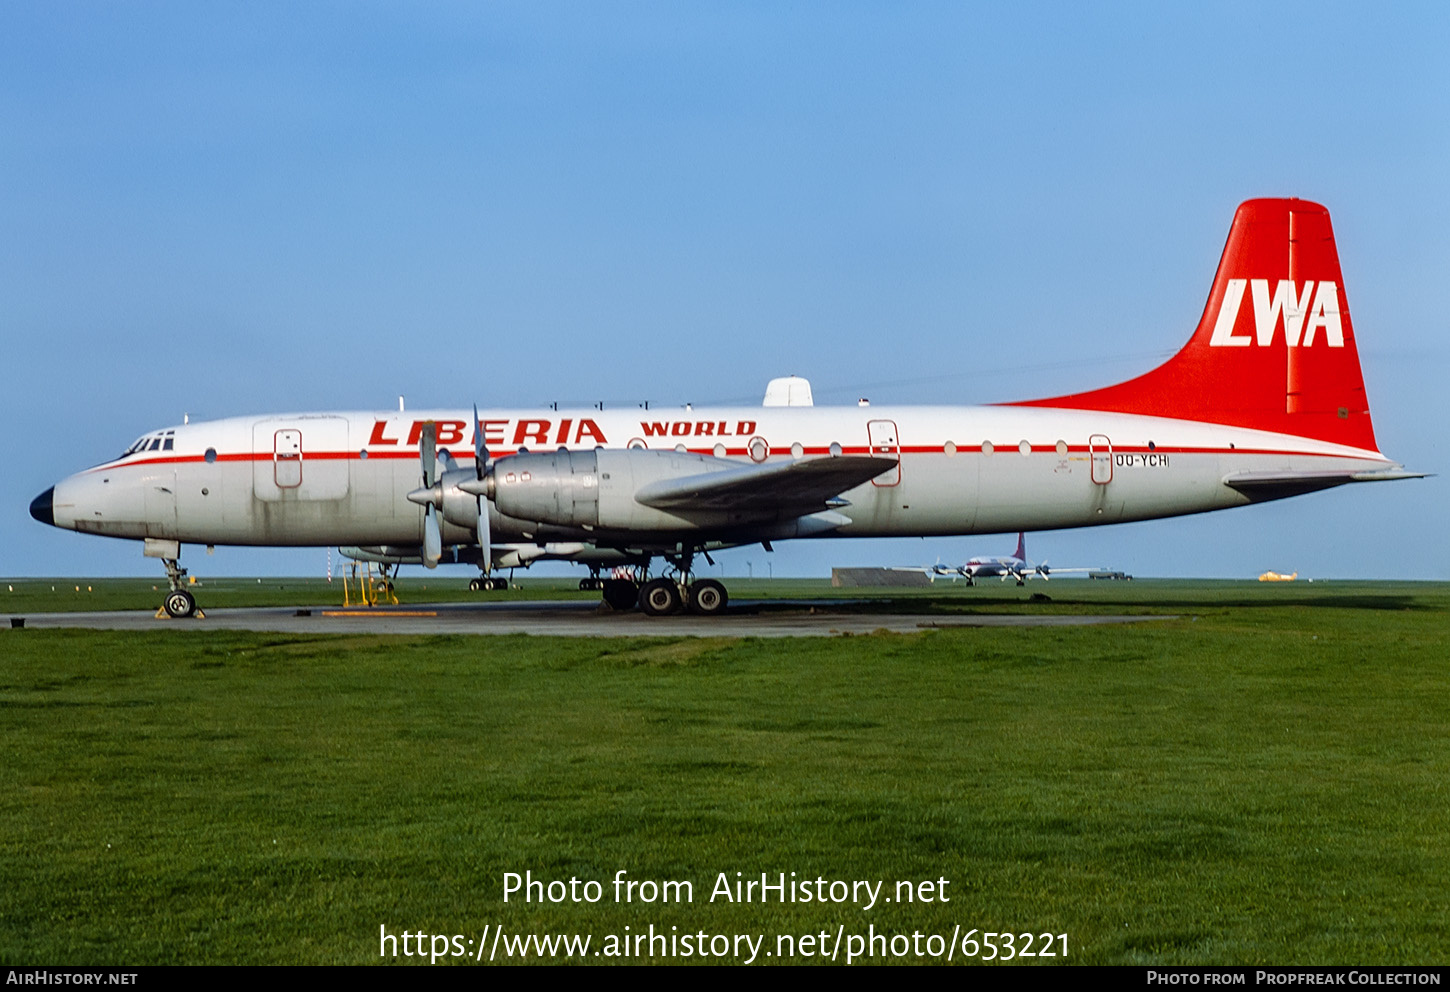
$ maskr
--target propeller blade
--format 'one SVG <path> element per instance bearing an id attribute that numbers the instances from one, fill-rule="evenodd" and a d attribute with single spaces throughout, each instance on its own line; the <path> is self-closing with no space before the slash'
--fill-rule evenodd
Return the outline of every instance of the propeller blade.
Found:
<path id="1" fill-rule="evenodd" d="M 442 555 L 441 532 L 436 503 L 440 494 L 434 490 L 438 477 L 436 438 L 436 423 L 429 421 L 422 425 L 420 437 L 420 456 L 423 486 L 408 495 L 409 500 L 425 505 L 423 544 L 423 563 L 428 569 L 436 568 Z"/>
<path id="2" fill-rule="evenodd" d="M 423 564 L 430 569 L 437 567 L 442 554 L 441 533 L 436 508 L 430 504 L 426 508 L 424 537 Z"/>
<path id="3" fill-rule="evenodd" d="M 477 536 L 481 552 L 480 566 L 485 576 L 491 572 L 491 528 L 489 515 L 488 502 L 484 497 L 478 497 L 478 506 Z"/>
<path id="4" fill-rule="evenodd" d="M 476 476 L 480 481 L 484 478 L 485 472 L 489 459 L 489 453 L 485 445 L 485 440 L 479 419 L 477 404 L 473 408 L 474 434 L 474 445 Z"/>
<path id="5" fill-rule="evenodd" d="M 431 488 L 437 477 L 436 438 L 436 423 L 431 420 L 422 425 L 420 440 L 420 455 L 422 466 L 423 488 Z"/>

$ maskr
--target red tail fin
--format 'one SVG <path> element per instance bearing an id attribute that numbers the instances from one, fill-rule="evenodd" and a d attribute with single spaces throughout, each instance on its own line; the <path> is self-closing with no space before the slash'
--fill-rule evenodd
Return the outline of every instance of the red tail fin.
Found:
<path id="1" fill-rule="evenodd" d="M 1160 367 L 1127 382 L 1094 391 L 1009 405 L 1083 409 L 1177 418 L 1267 430 L 1377 451 L 1341 272 L 1328 212 L 1323 206 L 1299 199 L 1262 199 L 1246 201 L 1238 208 L 1203 316 L 1188 345 Z"/>
<path id="2" fill-rule="evenodd" d="M 1019 531 L 1019 538 L 1014 556 L 1016 559 L 1025 561 L 1025 533 Z"/>

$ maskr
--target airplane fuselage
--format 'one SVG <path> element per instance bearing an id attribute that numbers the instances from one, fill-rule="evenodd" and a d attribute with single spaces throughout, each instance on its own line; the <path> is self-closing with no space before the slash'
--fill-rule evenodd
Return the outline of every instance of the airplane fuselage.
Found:
<path id="1" fill-rule="evenodd" d="M 520 451 L 600 450 L 600 500 L 614 493 L 624 506 L 647 481 L 629 461 L 605 460 L 630 449 L 666 453 L 652 457 L 650 473 L 681 474 L 696 455 L 751 463 L 864 454 L 898 461 L 900 465 L 846 492 L 830 526 L 764 529 L 755 520 L 749 533 L 784 537 L 961 535 L 1087 526 L 1194 513 L 1252 502 L 1223 479 L 1247 473 L 1383 471 L 1394 465 L 1376 451 L 1253 429 L 1126 414 L 1010 406 L 866 407 L 744 407 L 668 411 L 491 411 L 478 415 L 487 448 L 495 461 Z M 439 445 L 466 471 L 474 464 L 470 410 L 270 415 L 185 424 L 145 437 L 130 454 L 64 479 L 56 485 L 50 503 L 55 525 L 89 533 L 213 545 L 417 545 L 422 538 L 423 511 L 405 497 L 419 485 L 419 438 L 423 423 L 435 422 Z M 735 530 L 729 520 L 650 510 L 611 524 L 562 525 L 506 516 L 490 503 L 494 542 L 579 539 L 603 545 L 660 546 L 709 534 L 728 541 Z M 444 514 L 444 542 L 472 541 L 473 530 Z M 674 468 L 668 452 L 686 456 Z"/>

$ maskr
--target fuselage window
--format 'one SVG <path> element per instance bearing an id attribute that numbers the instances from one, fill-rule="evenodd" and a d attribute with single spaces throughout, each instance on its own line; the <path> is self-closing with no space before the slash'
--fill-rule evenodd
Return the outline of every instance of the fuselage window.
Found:
<path id="1" fill-rule="evenodd" d="M 208 447 L 204 454 L 204 461 L 209 464 L 214 463 L 217 459 L 217 450 L 213 447 Z"/>
<path id="2" fill-rule="evenodd" d="M 1024 456 L 1029 456 L 1031 453 L 1031 443 L 1025 439 L 1019 442 L 1018 451 Z"/>
<path id="3" fill-rule="evenodd" d="M 957 447 L 954 442 L 949 440 L 944 443 L 943 450 L 947 456 L 954 456 L 957 452 Z"/>
<path id="4" fill-rule="evenodd" d="M 995 449 L 991 441 L 984 441 L 981 446 L 982 453 L 988 456 L 992 455 Z"/>
<path id="5" fill-rule="evenodd" d="M 1056 452 L 1061 457 L 1066 457 L 1068 453 L 1068 446 L 1065 440 L 1059 439 L 1056 443 Z"/>

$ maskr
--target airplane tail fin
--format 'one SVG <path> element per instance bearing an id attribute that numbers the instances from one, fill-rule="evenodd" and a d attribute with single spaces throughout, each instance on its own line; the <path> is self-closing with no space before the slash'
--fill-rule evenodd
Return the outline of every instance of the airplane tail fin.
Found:
<path id="1" fill-rule="evenodd" d="M 1087 392 L 1007 405 L 1079 409 L 1168 417 L 1260 429 L 1378 452 L 1328 210 L 1320 205 L 1300 199 L 1256 199 L 1239 205 L 1204 312 L 1190 341 L 1162 366 L 1129 381 Z"/>
<path id="2" fill-rule="evenodd" d="M 1015 558 L 1022 561 L 1026 561 L 1025 550 L 1025 532 L 1019 532 L 1017 546 L 1014 555 Z"/>

